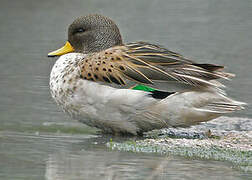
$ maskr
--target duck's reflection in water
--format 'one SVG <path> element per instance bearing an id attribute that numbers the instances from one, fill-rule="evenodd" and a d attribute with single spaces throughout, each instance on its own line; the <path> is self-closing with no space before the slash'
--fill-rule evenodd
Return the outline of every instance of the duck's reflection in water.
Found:
<path id="1" fill-rule="evenodd" d="M 58 180 L 81 179 L 90 179 L 88 180 L 97 179 L 138 179 L 147 175 L 149 170 L 148 165 L 149 165 L 151 169 L 151 160 L 154 164 L 154 160 L 148 159 L 140 159 L 136 158 L 134 154 L 131 155 L 127 153 L 109 152 L 100 151 L 100 152 L 83 151 L 75 154 L 70 154 L 66 152 L 58 152 L 60 153 L 50 155 L 46 164 L 46 176 L 47 180 Z"/>
<path id="2" fill-rule="evenodd" d="M 206 161 L 187 159 L 177 157 L 169 156 L 148 155 L 139 153 L 138 154 L 130 153 L 103 151 L 99 150 L 93 151 L 80 150 L 78 151 L 60 151 L 50 155 L 46 163 L 46 171 L 45 175 L 47 180 L 101 180 L 112 180 L 137 179 L 135 180 L 143 179 L 147 180 L 158 179 L 174 179 L 192 178 L 197 177 L 201 179 L 206 179 L 220 177 L 223 172 L 225 172 L 225 176 L 222 180 L 236 177 L 239 179 L 239 175 L 237 176 L 237 171 L 227 166 L 227 163 L 212 161 Z"/>

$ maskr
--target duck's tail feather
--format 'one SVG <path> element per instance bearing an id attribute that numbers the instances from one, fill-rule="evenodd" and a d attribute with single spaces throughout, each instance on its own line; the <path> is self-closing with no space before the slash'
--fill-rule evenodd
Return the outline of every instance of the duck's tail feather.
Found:
<path id="1" fill-rule="evenodd" d="M 246 106 L 246 103 L 242 102 L 236 101 L 233 100 L 228 98 L 228 101 L 220 102 L 216 102 L 210 103 L 203 107 L 197 109 L 198 111 L 214 113 L 221 114 L 231 113 L 235 111 L 242 110 L 246 107 L 243 106 Z"/>

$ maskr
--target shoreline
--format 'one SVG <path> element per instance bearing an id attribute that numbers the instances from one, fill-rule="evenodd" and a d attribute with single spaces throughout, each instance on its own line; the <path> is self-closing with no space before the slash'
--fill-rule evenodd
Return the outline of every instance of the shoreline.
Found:
<path id="1" fill-rule="evenodd" d="M 188 158 L 197 158 L 205 160 L 214 160 L 231 162 L 234 167 L 246 172 L 252 172 L 252 119 L 242 118 L 220 117 L 220 118 L 188 128 L 168 128 L 159 130 L 155 130 L 145 133 L 145 139 L 141 140 L 131 140 L 120 143 L 112 141 L 106 144 L 110 149 L 138 153 L 155 153 L 163 155 L 176 155 Z"/>

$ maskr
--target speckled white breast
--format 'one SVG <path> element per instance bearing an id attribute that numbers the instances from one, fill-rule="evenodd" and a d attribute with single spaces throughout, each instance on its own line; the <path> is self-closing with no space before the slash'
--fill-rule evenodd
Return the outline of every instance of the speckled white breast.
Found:
<path id="1" fill-rule="evenodd" d="M 135 122 L 131 121 L 138 114 L 151 104 L 157 100 L 146 96 L 147 92 L 124 89 L 118 89 L 100 84 L 98 83 L 86 80 L 80 78 L 80 69 L 78 66 L 78 62 L 83 60 L 85 56 L 79 53 L 70 53 L 60 57 L 56 62 L 52 69 L 50 77 L 50 89 L 52 97 L 57 103 L 60 106 L 68 113 L 76 119 L 88 125 L 97 127 L 107 131 L 116 131 L 115 128 L 119 131 L 126 131 L 135 133 L 137 129 Z"/>
<path id="2" fill-rule="evenodd" d="M 75 53 L 70 53 L 60 57 L 56 62 L 53 67 L 50 76 L 50 88 L 51 94 L 54 99 L 57 103 L 57 104 L 62 105 L 66 104 L 66 102 L 73 93 L 79 80 L 80 80 L 80 70 L 78 66 L 78 61 L 82 60 L 84 58 L 83 54 Z"/>

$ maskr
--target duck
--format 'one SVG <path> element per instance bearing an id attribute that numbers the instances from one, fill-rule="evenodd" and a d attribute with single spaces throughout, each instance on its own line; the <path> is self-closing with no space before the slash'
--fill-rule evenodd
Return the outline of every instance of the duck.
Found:
<path id="1" fill-rule="evenodd" d="M 110 18 L 97 14 L 92 14 L 79 17 L 73 21 L 68 28 L 68 39 L 66 43 L 63 47 L 48 54 L 48 57 L 52 57 L 59 56 L 51 70 L 49 83 L 51 96 L 62 109 L 74 119 L 89 126 L 98 128 L 104 133 L 119 135 L 141 135 L 145 132 L 155 129 L 174 127 L 187 127 L 211 120 L 229 113 L 244 109 L 245 103 L 233 100 L 226 95 L 222 80 L 229 80 L 235 75 L 224 71 L 224 66 L 212 64 L 198 63 L 166 48 L 157 44 L 141 41 L 130 43 L 124 43 L 118 27 Z"/>

